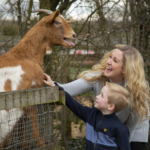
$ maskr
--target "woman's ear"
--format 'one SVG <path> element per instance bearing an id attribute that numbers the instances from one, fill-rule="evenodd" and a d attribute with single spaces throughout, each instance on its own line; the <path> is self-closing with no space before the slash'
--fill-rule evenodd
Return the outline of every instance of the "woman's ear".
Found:
<path id="1" fill-rule="evenodd" d="M 115 105 L 113 104 L 109 104 L 108 106 L 108 110 L 112 111 L 113 110 L 115 109 Z"/>
<path id="2" fill-rule="evenodd" d="M 123 68 L 122 72 L 124 75 L 125 72 Z"/>

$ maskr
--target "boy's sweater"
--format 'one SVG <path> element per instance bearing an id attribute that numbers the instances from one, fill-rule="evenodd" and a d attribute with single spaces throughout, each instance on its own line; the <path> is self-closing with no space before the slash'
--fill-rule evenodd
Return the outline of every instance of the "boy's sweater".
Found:
<path id="1" fill-rule="evenodd" d="M 109 115 L 103 115 L 101 111 L 95 108 L 92 108 L 84 106 L 80 104 L 76 101 L 66 92 L 65 91 L 66 100 L 66 104 L 75 115 L 81 119 L 86 123 L 86 150 L 130 150 L 129 137 L 129 132 L 127 127 L 122 123 L 121 122 L 114 113 Z M 59 87 L 59 90 L 63 90 L 63 88 Z M 56 85 L 58 84 L 56 83 L 55 83 Z"/>

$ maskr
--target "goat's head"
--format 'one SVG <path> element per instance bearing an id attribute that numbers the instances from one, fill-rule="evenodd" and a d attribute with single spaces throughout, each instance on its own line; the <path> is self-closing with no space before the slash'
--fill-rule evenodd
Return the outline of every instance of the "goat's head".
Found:
<path id="1" fill-rule="evenodd" d="M 44 35 L 47 40 L 48 38 L 49 42 L 49 46 L 57 45 L 61 45 L 66 47 L 67 48 L 74 46 L 74 43 L 70 41 L 67 41 L 67 39 L 71 39 L 74 40 L 76 39 L 76 35 L 75 33 L 68 23 L 64 18 L 65 17 L 61 16 L 59 10 L 52 12 L 49 10 L 41 9 L 40 9 L 33 11 L 33 12 L 44 13 L 48 15 L 48 16 L 42 18 L 40 22 L 38 23 L 40 26 L 40 28 L 45 28 L 42 30 L 44 30 L 46 34 Z"/>

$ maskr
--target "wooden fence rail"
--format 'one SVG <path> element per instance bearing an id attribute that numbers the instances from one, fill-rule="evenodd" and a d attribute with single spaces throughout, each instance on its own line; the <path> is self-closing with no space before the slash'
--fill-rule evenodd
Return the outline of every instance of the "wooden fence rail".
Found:
<path id="1" fill-rule="evenodd" d="M 21 90 L 16 91 L 2 92 L 0 94 L 0 110 L 2 110 L 14 108 L 24 107 L 34 105 L 50 103 L 53 104 L 55 103 L 61 105 L 65 105 L 65 92 L 63 91 L 59 91 L 58 87 L 57 86 L 55 87 L 45 87 L 33 89 Z"/>
<path id="2" fill-rule="evenodd" d="M 0 114 L 1 116 L 1 111 L 16 108 L 28 107 L 29 106 L 36 105 L 38 111 L 39 119 L 36 121 L 39 123 L 39 127 L 42 137 L 42 138 L 47 139 L 47 137 L 49 142 L 48 142 L 47 146 L 41 147 L 34 147 L 34 149 L 43 150 L 61 150 L 65 148 L 61 147 L 59 142 L 58 138 L 55 140 L 56 137 L 53 138 L 52 136 L 55 136 L 57 132 L 53 133 L 53 126 L 56 126 L 55 120 L 57 119 L 56 114 L 57 116 L 57 108 L 55 108 L 59 105 L 65 105 L 65 92 L 63 91 L 59 91 L 58 87 L 57 86 L 55 87 L 44 87 L 33 89 L 21 90 L 5 92 L 1 92 L 0 95 Z M 32 137 L 31 133 L 29 133 L 31 129 L 31 122 L 28 122 L 26 128 L 30 128 L 29 129 L 28 133 L 31 135 L 28 135 L 30 141 Z M 10 145 L 13 145 L 13 142 L 11 144 L 10 142 L 9 146 L 2 149 L 10 149 L 8 148 Z M 2 123 L 0 119 L 0 128 Z M 10 141 L 15 141 L 14 143 L 16 144 L 16 140 L 12 140 Z M 15 134 L 14 138 L 16 136 L 16 132 Z M 17 149 L 13 148 L 14 149 L 16 150 Z M 1 137 L 1 132 L 0 135 Z M 33 142 L 34 144 L 34 139 Z M 50 136 L 49 134 L 50 132 Z"/>

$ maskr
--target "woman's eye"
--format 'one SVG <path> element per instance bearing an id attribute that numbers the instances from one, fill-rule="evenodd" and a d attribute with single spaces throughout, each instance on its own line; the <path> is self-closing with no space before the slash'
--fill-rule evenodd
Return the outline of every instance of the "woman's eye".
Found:
<path id="1" fill-rule="evenodd" d="M 59 21 L 55 21 L 55 24 L 60 25 L 62 23 Z"/>
<path id="2" fill-rule="evenodd" d="M 117 61 L 115 60 L 113 61 L 117 63 Z"/>

